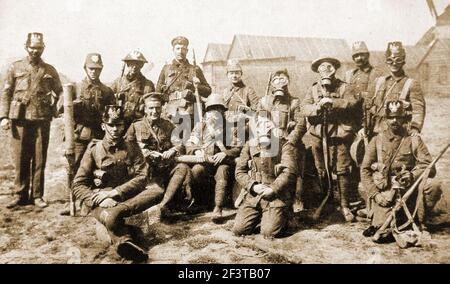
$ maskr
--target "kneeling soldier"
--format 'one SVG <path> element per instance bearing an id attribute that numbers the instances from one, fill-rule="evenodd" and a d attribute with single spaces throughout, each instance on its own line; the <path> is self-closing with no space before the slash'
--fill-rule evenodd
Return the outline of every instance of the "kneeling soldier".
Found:
<path id="1" fill-rule="evenodd" d="M 371 224 L 363 233 L 367 237 L 372 236 L 383 224 L 391 212 L 397 198 L 403 195 L 431 162 L 432 158 L 426 146 L 419 135 L 412 136 L 408 134 L 407 124 L 408 118 L 405 112 L 406 107 L 402 101 L 389 101 L 385 109 L 385 118 L 388 128 L 372 139 L 367 148 L 361 168 L 361 174 L 363 185 L 369 196 L 369 215 L 372 219 Z M 427 221 L 425 213 L 430 213 L 440 198 L 442 193 L 439 183 L 427 181 L 423 193 L 423 204 L 418 206 L 419 220 Z M 407 203 L 409 208 L 416 206 L 416 198 L 412 195 Z M 434 166 L 430 172 L 430 177 L 434 177 L 436 173 Z M 402 216 L 396 216 L 396 221 L 401 222 Z"/>
<path id="2" fill-rule="evenodd" d="M 171 133 L 175 127 L 173 123 L 168 120 L 161 118 L 162 106 L 162 97 L 160 93 L 152 92 L 143 96 L 145 107 L 145 116 L 143 119 L 133 123 L 128 130 L 127 135 L 127 140 L 137 141 L 149 166 L 149 177 L 151 184 L 158 187 L 162 190 L 167 187 L 164 197 L 159 206 L 159 219 L 166 215 L 168 203 L 172 200 L 177 192 L 183 185 L 190 168 L 185 164 L 176 164 L 175 159 L 175 155 L 184 154 L 185 148 L 181 143 L 173 144 L 171 140 Z"/>
<path id="3" fill-rule="evenodd" d="M 160 201 L 164 191 L 153 188 L 146 190 L 148 168 L 141 153 L 139 146 L 135 143 L 124 140 L 125 123 L 122 110 L 119 106 L 107 105 L 103 117 L 102 129 L 106 132 L 103 140 L 94 140 L 88 145 L 73 183 L 73 191 L 77 199 L 81 201 L 81 206 L 91 210 L 93 216 L 106 227 L 113 243 L 116 247 L 117 253 L 124 258 L 139 261 L 147 260 L 147 253 L 133 242 L 128 228 L 124 223 L 124 218 L 141 212 Z"/>
<path id="4" fill-rule="evenodd" d="M 236 141 L 236 137 L 231 134 L 233 138 L 229 145 L 224 144 L 226 135 L 224 114 L 226 110 L 222 96 L 218 94 L 211 94 L 208 98 L 206 104 L 206 112 L 205 119 L 196 125 L 188 141 L 187 148 L 188 154 L 194 154 L 198 156 L 202 156 L 212 161 L 212 164 L 195 164 L 191 169 L 193 180 L 196 184 L 200 184 L 204 177 L 208 178 L 214 174 L 215 186 L 215 207 L 213 213 L 212 221 L 217 222 L 222 216 L 222 209 L 225 202 L 226 192 L 232 175 L 234 164 L 234 159 L 239 156 L 241 148 Z"/>
<path id="5" fill-rule="evenodd" d="M 277 237 L 287 224 L 289 213 L 289 209 L 292 204 L 293 197 L 291 188 L 295 186 L 296 180 L 297 165 L 296 156 L 296 147 L 291 142 L 287 141 L 281 137 L 275 139 L 273 131 L 275 127 L 274 123 L 270 120 L 264 117 L 259 117 L 257 122 L 256 131 L 257 136 L 256 141 L 251 140 L 245 144 L 237 163 L 235 172 L 237 181 L 243 189 L 236 202 L 239 207 L 235 220 L 233 231 L 235 235 L 244 235 L 251 234 L 259 223 L 261 223 L 261 233 L 266 237 Z"/>

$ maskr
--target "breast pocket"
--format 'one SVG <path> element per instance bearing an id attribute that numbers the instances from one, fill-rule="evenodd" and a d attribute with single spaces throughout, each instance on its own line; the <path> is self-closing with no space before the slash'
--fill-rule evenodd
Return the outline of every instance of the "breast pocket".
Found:
<path id="1" fill-rule="evenodd" d="M 27 72 L 17 72 L 15 75 L 15 82 L 16 82 L 15 86 L 15 90 L 18 91 L 24 91 L 28 89 L 30 84 L 30 80 L 29 75 Z"/>

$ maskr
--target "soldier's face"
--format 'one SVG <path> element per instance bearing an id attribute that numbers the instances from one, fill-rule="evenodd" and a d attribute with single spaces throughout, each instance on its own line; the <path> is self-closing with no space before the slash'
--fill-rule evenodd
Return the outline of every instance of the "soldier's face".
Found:
<path id="1" fill-rule="evenodd" d="M 184 45 L 179 44 L 175 44 L 175 46 L 173 48 L 174 55 L 176 60 L 185 60 L 188 52 L 188 48 Z"/>
<path id="2" fill-rule="evenodd" d="M 386 59 L 386 63 L 388 66 L 391 72 L 394 73 L 398 72 L 403 69 L 403 67 L 405 64 L 405 58 L 400 56 L 396 56 L 394 57 L 389 57 Z"/>
<path id="3" fill-rule="evenodd" d="M 242 76 L 242 72 L 240 71 L 230 71 L 227 73 L 228 79 L 229 79 L 231 83 L 235 84 L 241 81 Z"/>
<path id="4" fill-rule="evenodd" d="M 322 79 L 327 78 L 332 78 L 334 75 L 336 71 L 334 65 L 328 62 L 323 62 L 323 63 L 319 65 L 318 70 L 319 74 Z"/>
<path id="5" fill-rule="evenodd" d="M 26 46 L 26 50 L 29 55 L 31 59 L 39 59 L 41 56 L 44 50 L 44 47 L 34 47 Z"/>
<path id="6" fill-rule="evenodd" d="M 147 101 L 145 104 L 145 113 L 148 119 L 152 120 L 156 120 L 160 118 L 162 110 L 162 107 L 161 102 L 157 101 Z"/>
<path id="7" fill-rule="evenodd" d="M 358 53 L 353 56 L 353 59 L 355 63 L 358 67 L 363 67 L 367 65 L 368 65 L 369 61 L 369 53 Z"/>
<path id="8" fill-rule="evenodd" d="M 128 61 L 126 62 L 127 70 L 127 77 L 131 78 L 137 74 L 141 69 L 143 66 L 143 62 L 137 61 Z"/>
<path id="9" fill-rule="evenodd" d="M 87 67 L 86 66 L 85 71 L 87 75 L 90 80 L 95 81 L 99 79 L 102 69 L 100 68 L 93 68 Z"/>
<path id="10" fill-rule="evenodd" d="M 403 117 L 388 117 L 387 119 L 387 123 L 389 127 L 390 127 L 393 132 L 397 132 L 402 128 L 404 123 L 405 123 L 405 118 Z"/>
<path id="11" fill-rule="evenodd" d="M 123 137 L 125 130 L 125 125 L 122 121 L 121 123 L 116 123 L 110 124 L 106 123 L 102 123 L 102 128 L 105 132 L 105 138 L 108 140 L 117 140 Z"/>
<path id="12" fill-rule="evenodd" d="M 256 125 L 257 129 L 257 133 L 260 146 L 266 147 L 270 146 L 271 142 L 271 135 L 272 131 L 275 127 L 274 123 L 269 119 L 265 117 L 259 117 Z"/>

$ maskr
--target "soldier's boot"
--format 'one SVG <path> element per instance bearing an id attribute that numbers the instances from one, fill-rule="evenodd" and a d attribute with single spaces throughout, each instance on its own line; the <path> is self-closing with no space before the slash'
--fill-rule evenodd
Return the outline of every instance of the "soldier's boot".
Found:
<path id="1" fill-rule="evenodd" d="M 178 167 L 171 178 L 164 194 L 163 200 L 160 202 L 158 208 L 159 208 L 159 212 L 157 213 L 157 217 L 159 221 L 160 221 L 165 218 L 168 214 L 168 210 L 167 206 L 170 201 L 172 201 L 175 195 L 180 188 L 182 188 L 185 179 L 187 174 L 187 168 L 182 167 Z"/>
<path id="2" fill-rule="evenodd" d="M 293 211 L 294 213 L 298 213 L 304 210 L 304 205 L 302 196 L 303 194 L 303 178 L 299 176 L 296 181 L 295 198 L 293 206 Z"/>
<path id="3" fill-rule="evenodd" d="M 13 199 L 6 205 L 6 208 L 10 209 L 14 208 L 18 206 L 23 206 L 28 204 L 27 199 L 24 197 L 20 195 L 14 195 Z"/>
<path id="4" fill-rule="evenodd" d="M 146 251 L 130 240 L 125 240 L 127 241 L 120 242 L 117 246 L 116 250 L 119 255 L 124 258 L 128 260 L 131 260 L 137 262 L 143 262 L 147 260 L 148 259 L 148 255 Z"/>
<path id="5" fill-rule="evenodd" d="M 116 229 L 118 225 L 123 223 L 123 218 L 128 215 L 129 215 L 131 211 L 129 207 L 122 203 L 120 203 L 114 207 L 100 210 L 99 215 L 95 216 L 108 230 L 112 231 L 116 230 Z"/>
<path id="6" fill-rule="evenodd" d="M 48 206 L 47 202 L 46 202 L 41 198 L 35 198 L 34 201 L 34 205 L 40 208 L 44 208 Z"/>
<path id="7" fill-rule="evenodd" d="M 351 190 L 351 183 L 350 176 L 346 175 L 338 175 L 338 184 L 340 195 L 340 202 L 341 212 L 346 222 L 353 222 L 355 219 L 355 217 L 349 208 L 348 195 L 349 190 Z"/>
<path id="8" fill-rule="evenodd" d="M 221 221 L 223 216 L 222 213 L 223 204 L 224 204 L 227 185 L 227 182 L 222 180 L 218 180 L 220 181 L 216 181 L 215 190 L 215 209 L 214 207 L 212 218 L 211 217 L 212 222 L 217 223 Z"/>

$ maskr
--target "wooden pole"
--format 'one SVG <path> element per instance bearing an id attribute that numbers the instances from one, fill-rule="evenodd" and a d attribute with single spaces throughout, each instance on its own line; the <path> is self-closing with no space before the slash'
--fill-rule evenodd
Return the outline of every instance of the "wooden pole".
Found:
<path id="1" fill-rule="evenodd" d="M 75 203 L 75 198 L 73 194 L 72 187 L 72 182 L 75 174 L 74 171 L 75 154 L 74 135 L 74 121 L 73 106 L 73 102 L 75 95 L 75 85 L 70 83 L 63 86 L 63 91 L 64 123 L 65 150 L 65 156 L 68 162 L 67 173 L 67 185 L 69 192 L 69 196 L 70 216 L 75 216 L 76 212 Z"/>

